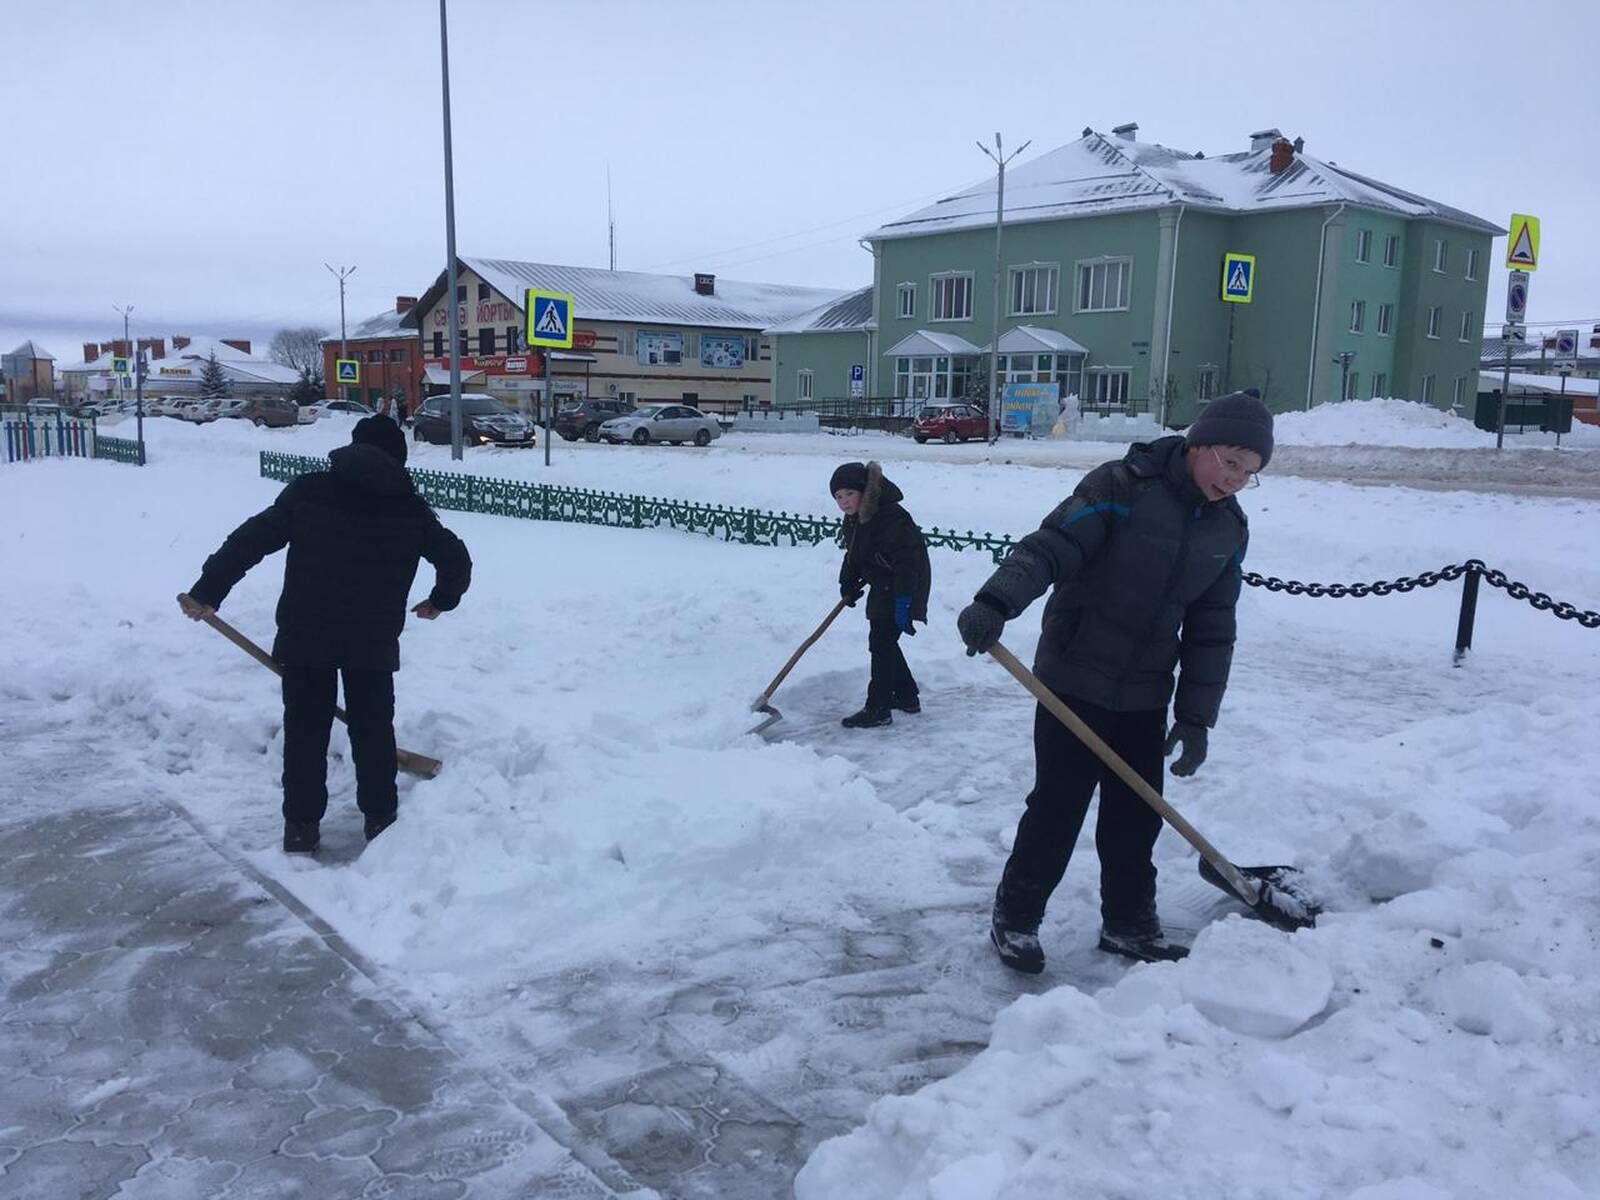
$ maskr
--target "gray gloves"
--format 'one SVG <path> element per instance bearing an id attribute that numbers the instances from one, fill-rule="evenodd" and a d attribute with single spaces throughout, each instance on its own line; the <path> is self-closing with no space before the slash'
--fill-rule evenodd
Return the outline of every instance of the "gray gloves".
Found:
<path id="1" fill-rule="evenodd" d="M 998 643 L 1006 621 L 1006 615 L 995 602 L 981 594 L 958 615 L 958 630 L 969 656 L 988 652 Z"/>
<path id="2" fill-rule="evenodd" d="M 1163 753 L 1169 756 L 1181 743 L 1182 753 L 1169 769 L 1174 776 L 1183 777 L 1192 776 L 1207 758 L 1208 732 L 1205 726 L 1178 719 L 1170 728 Z"/>

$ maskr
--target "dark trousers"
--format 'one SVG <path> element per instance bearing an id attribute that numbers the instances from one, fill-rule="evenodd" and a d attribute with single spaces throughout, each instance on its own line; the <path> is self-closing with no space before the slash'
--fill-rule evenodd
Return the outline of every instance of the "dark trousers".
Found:
<path id="1" fill-rule="evenodd" d="M 1009 914 L 1028 923 L 1042 918 L 1046 903 L 1065 872 L 1097 784 L 1101 792 L 1095 839 L 1101 865 L 1101 904 L 1104 923 L 1125 926 L 1138 922 L 1155 901 L 1156 871 L 1151 858 L 1163 819 L 1043 706 L 1037 706 L 1034 729 L 1036 776 L 999 889 Z M 1064 694 L 1060 698 L 1142 777 L 1159 791 L 1162 785 L 1165 709 L 1117 713 Z"/>
<path id="2" fill-rule="evenodd" d="M 919 689 L 899 645 L 901 631 L 891 619 L 869 619 L 869 649 L 871 668 L 866 704 L 868 709 L 887 709 L 896 701 L 909 701 L 918 698 Z"/>
<path id="3" fill-rule="evenodd" d="M 326 782 L 327 753 L 334 712 L 338 675 L 342 672 L 348 729 L 357 779 L 357 805 L 369 819 L 391 816 L 397 808 L 393 673 L 387 670 L 358 670 L 329 667 L 285 666 L 283 670 L 282 689 L 284 708 L 283 814 L 286 820 L 302 824 L 320 822 L 326 810 L 328 796 Z"/>

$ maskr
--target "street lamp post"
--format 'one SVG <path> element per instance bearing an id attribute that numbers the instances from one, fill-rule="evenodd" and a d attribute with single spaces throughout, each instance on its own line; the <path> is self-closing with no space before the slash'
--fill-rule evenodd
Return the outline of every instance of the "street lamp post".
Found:
<path id="1" fill-rule="evenodd" d="M 449 308 L 449 352 L 451 399 L 450 409 L 451 455 L 453 460 L 463 459 L 463 426 L 461 408 L 461 382 L 460 378 L 458 280 L 455 240 L 448 42 L 446 0 L 440 0 L 440 31 L 445 203 L 447 247 L 447 300 Z"/>
<path id="2" fill-rule="evenodd" d="M 345 303 L 346 281 L 347 277 L 354 272 L 356 266 L 343 267 L 336 269 L 329 264 L 325 263 L 325 267 L 338 279 L 340 295 L 341 331 L 341 340 L 340 359 L 347 358 L 346 331 L 346 307 Z M 343 399 L 348 402 L 351 398 L 348 385 L 343 385 L 342 392 Z"/>
<path id="3" fill-rule="evenodd" d="M 127 353 L 131 358 L 132 352 L 129 329 L 129 319 L 134 307 L 133 305 L 122 306 L 112 305 L 113 309 L 123 316 L 124 330 L 123 346 L 127 347 Z M 126 375 L 120 375 L 117 380 L 119 404 L 126 402 Z"/>
<path id="4" fill-rule="evenodd" d="M 996 164 L 998 174 L 995 231 L 995 256 L 992 285 L 992 331 L 988 382 L 990 442 L 998 440 L 1000 428 L 1000 406 L 997 381 L 998 345 L 999 341 L 1005 168 L 1007 164 L 1031 144 L 1031 139 L 1025 142 L 1009 155 L 1004 155 L 1000 133 L 996 131 L 994 152 L 978 141 L 978 148 Z"/>

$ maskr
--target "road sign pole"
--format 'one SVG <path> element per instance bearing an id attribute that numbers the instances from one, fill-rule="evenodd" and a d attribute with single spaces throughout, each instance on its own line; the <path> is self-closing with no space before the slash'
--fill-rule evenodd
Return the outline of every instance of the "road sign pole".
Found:
<path id="1" fill-rule="evenodd" d="M 1497 449 L 1503 448 L 1506 403 L 1509 390 L 1509 381 L 1512 347 L 1512 340 L 1509 328 L 1503 330 L 1503 350 L 1504 356 L 1502 388 L 1499 397 L 1497 419 Z"/>
<path id="2" fill-rule="evenodd" d="M 1225 361 L 1223 393 L 1227 394 L 1232 392 L 1232 367 L 1234 344 L 1234 324 L 1237 305 L 1229 302 L 1227 306 L 1229 315 L 1227 344 Z"/>
<path id="3" fill-rule="evenodd" d="M 543 394 L 542 399 L 545 419 L 544 450 L 545 465 L 549 467 L 551 460 L 551 451 L 553 400 L 551 377 L 551 353 L 547 350 L 542 352 L 543 364 Z"/>

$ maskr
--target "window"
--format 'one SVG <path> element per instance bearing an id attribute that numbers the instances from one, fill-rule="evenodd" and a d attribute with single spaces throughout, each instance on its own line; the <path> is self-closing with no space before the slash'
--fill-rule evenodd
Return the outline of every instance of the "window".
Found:
<path id="1" fill-rule="evenodd" d="M 404 362 L 406 355 L 403 349 L 390 348 L 387 353 L 389 362 L 394 363 Z"/>
<path id="2" fill-rule="evenodd" d="M 441 332 L 435 332 L 432 336 L 432 353 L 433 357 L 443 357 L 445 353 L 444 346 L 444 339 L 445 335 Z"/>
<path id="3" fill-rule="evenodd" d="M 1054 314 L 1057 310 L 1057 291 L 1059 268 L 1054 264 L 1030 264 L 1023 267 L 1013 267 L 1010 271 L 1010 315 Z"/>
<path id="4" fill-rule="evenodd" d="M 1475 281 L 1478 277 L 1479 250 L 1475 248 L 1469 248 L 1466 252 L 1466 259 L 1465 278 L 1469 281 Z"/>
<path id="5" fill-rule="evenodd" d="M 1463 407 L 1464 381 L 1463 377 L 1459 376 L 1453 379 L 1451 404 L 1452 408 L 1458 410 Z"/>
<path id="6" fill-rule="evenodd" d="M 482 302 L 489 301 L 491 294 L 490 286 L 486 283 L 480 282 L 477 287 L 477 297 L 478 301 Z"/>
<path id="7" fill-rule="evenodd" d="M 478 332 L 478 354 L 484 356 L 492 356 L 495 352 L 496 335 L 493 327 L 483 327 Z"/>
<path id="8" fill-rule="evenodd" d="M 1427 331 L 1426 336 L 1431 339 L 1438 339 L 1442 313 L 1442 306 L 1431 306 L 1428 311 Z"/>
<path id="9" fill-rule="evenodd" d="M 1350 371 L 1346 378 L 1346 382 L 1344 400 L 1354 400 L 1358 398 L 1359 392 L 1359 377 L 1358 372 Z"/>
<path id="10" fill-rule="evenodd" d="M 1123 258 L 1078 263 L 1077 312 L 1116 311 L 1128 309 L 1131 278 L 1131 259 Z"/>
<path id="11" fill-rule="evenodd" d="M 761 341 L 759 335 L 752 335 L 744 338 L 745 348 L 745 364 L 760 362 Z"/>
<path id="12" fill-rule="evenodd" d="M 1436 377 L 1432 374 L 1423 376 L 1421 383 L 1421 401 L 1426 404 L 1432 404 L 1434 400 Z"/>
<path id="13" fill-rule="evenodd" d="M 1127 402 L 1129 389 L 1130 370 L 1121 368 L 1106 369 L 1101 368 L 1089 371 L 1088 384 L 1088 394 L 1084 402 L 1097 407 L 1119 407 Z"/>
<path id="14" fill-rule="evenodd" d="M 1352 301 L 1349 331 L 1353 333 L 1360 334 L 1364 332 L 1365 312 L 1365 302 L 1361 300 Z"/>
<path id="15" fill-rule="evenodd" d="M 505 353 L 514 354 L 521 352 L 523 331 L 520 326 L 510 325 L 505 328 Z"/>
<path id="16" fill-rule="evenodd" d="M 637 403 L 637 393 L 630 391 L 622 391 L 617 394 L 619 402 L 628 406 L 629 412 Z"/>
<path id="17" fill-rule="evenodd" d="M 1056 378 L 1060 386 L 1059 395 L 1063 398 L 1070 396 L 1082 396 L 1082 381 L 1084 356 L 1080 354 L 1057 355 L 1057 371 Z"/>
<path id="18" fill-rule="evenodd" d="M 1371 394 L 1372 398 L 1381 398 L 1385 396 L 1388 388 L 1386 373 L 1374 373 Z"/>
<path id="19" fill-rule="evenodd" d="M 626 329 L 622 329 L 617 332 L 617 352 L 619 356 L 634 356 L 635 350 L 634 331 Z"/>
<path id="20" fill-rule="evenodd" d="M 1446 273 L 1448 258 L 1448 242 L 1444 239 L 1436 239 L 1434 243 L 1434 254 L 1433 271 L 1437 273 Z"/>
<path id="21" fill-rule="evenodd" d="M 1207 401 L 1215 397 L 1216 393 L 1216 368 L 1211 366 L 1198 368 L 1197 375 L 1196 400 Z"/>
<path id="22" fill-rule="evenodd" d="M 813 392 L 813 372 L 809 369 L 800 369 L 797 375 L 797 400 L 811 400 Z"/>
<path id="23" fill-rule="evenodd" d="M 1386 303 L 1379 306 L 1377 318 L 1377 333 L 1381 336 L 1391 336 L 1393 332 L 1393 305 Z"/>
<path id="24" fill-rule="evenodd" d="M 1462 313 L 1458 336 L 1458 340 L 1462 342 L 1469 342 L 1473 340 L 1473 313 L 1468 309 Z"/>
<path id="25" fill-rule="evenodd" d="M 746 393 L 742 395 L 742 404 L 746 410 L 757 407 L 759 399 L 758 394 L 752 393 Z"/>
<path id="26" fill-rule="evenodd" d="M 1355 258 L 1357 262 L 1366 263 L 1370 262 L 1371 255 L 1372 233 L 1371 229 L 1362 229 L 1357 232 L 1355 251 Z"/>
<path id="27" fill-rule="evenodd" d="M 915 299 L 916 287 L 914 283 L 907 282 L 899 284 L 897 289 L 898 303 L 898 313 L 901 318 L 915 318 Z"/>
<path id="28" fill-rule="evenodd" d="M 1398 266 L 1399 248 L 1400 239 L 1398 235 L 1386 235 L 1384 246 L 1383 259 L 1383 266 L 1392 268 Z"/>
<path id="29" fill-rule="evenodd" d="M 456 291 L 456 298 L 458 303 L 464 303 L 466 300 L 466 293 L 467 289 L 465 284 L 458 284 Z"/>
<path id="30" fill-rule="evenodd" d="M 465 330 L 458 330 L 456 352 L 458 357 L 464 358 L 469 355 L 468 340 L 468 336 Z"/>
<path id="31" fill-rule="evenodd" d="M 972 277 L 970 273 L 951 273 L 932 277 L 932 309 L 929 320 L 936 321 L 970 320 L 972 315 Z"/>

